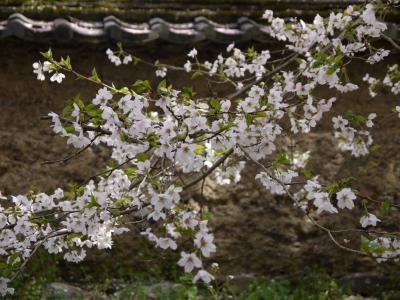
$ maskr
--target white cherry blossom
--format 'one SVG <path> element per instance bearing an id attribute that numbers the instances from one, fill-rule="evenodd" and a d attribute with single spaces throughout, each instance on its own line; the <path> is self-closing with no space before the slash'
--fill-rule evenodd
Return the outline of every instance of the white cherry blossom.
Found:
<path id="1" fill-rule="evenodd" d="M 381 220 L 377 218 L 374 214 L 368 213 L 368 214 L 361 217 L 360 222 L 361 226 L 364 228 L 368 226 L 374 226 L 374 228 L 377 224 L 377 222 L 381 222 Z"/>
<path id="2" fill-rule="evenodd" d="M 186 273 L 190 273 L 195 268 L 201 268 L 202 266 L 201 260 L 193 253 L 191 253 L 181 252 L 181 258 L 178 262 L 178 265 L 184 268 L 184 270 Z"/>
<path id="3" fill-rule="evenodd" d="M 337 199 L 338 201 L 337 206 L 342 209 L 346 208 L 351 209 L 355 208 L 354 207 L 354 201 L 356 198 L 356 196 L 353 191 L 349 188 L 344 188 L 336 194 Z"/>

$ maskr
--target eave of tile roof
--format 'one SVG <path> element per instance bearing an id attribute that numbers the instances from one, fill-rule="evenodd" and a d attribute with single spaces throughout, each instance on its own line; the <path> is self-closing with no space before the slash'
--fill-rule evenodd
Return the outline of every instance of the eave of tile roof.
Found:
<path id="1" fill-rule="evenodd" d="M 13 13 L 21 13 L 30 18 L 51 21 L 58 17 L 66 17 L 71 16 L 82 20 L 93 21 L 102 21 L 106 16 L 113 15 L 127 22 L 147 22 L 151 18 L 159 17 L 169 22 L 175 22 L 179 23 L 190 22 L 197 16 L 203 16 L 213 21 L 223 23 L 235 22 L 240 17 L 245 16 L 258 21 L 265 9 L 272 9 L 278 17 L 291 17 L 300 16 L 308 22 L 315 14 L 326 15 L 336 9 L 342 9 L 351 4 L 363 4 L 365 0 L 86 0 L 82 1 L 76 0 L 0 0 L 0 20 L 6 18 Z M 388 12 L 387 21 L 392 22 L 400 21 L 400 10 Z"/>
<path id="2" fill-rule="evenodd" d="M 203 17 L 196 17 L 193 22 L 183 23 L 172 23 L 159 18 L 152 18 L 148 22 L 138 23 L 127 23 L 114 16 L 107 16 L 101 21 L 90 22 L 72 18 L 67 19 L 59 18 L 52 21 L 37 21 L 30 19 L 19 13 L 11 14 L 8 19 L 0 22 L 0 38 L 15 37 L 29 41 L 43 43 L 57 42 L 63 44 L 86 43 L 110 43 L 121 42 L 127 45 L 141 45 L 156 41 L 166 42 L 176 44 L 192 44 L 203 41 L 209 41 L 217 43 L 246 42 L 254 41 L 263 43 L 272 41 L 267 32 L 267 27 L 247 17 L 239 17 L 236 22 L 227 24 L 220 24 Z M 387 34 L 395 40 L 400 40 L 400 25 L 389 22 Z"/>

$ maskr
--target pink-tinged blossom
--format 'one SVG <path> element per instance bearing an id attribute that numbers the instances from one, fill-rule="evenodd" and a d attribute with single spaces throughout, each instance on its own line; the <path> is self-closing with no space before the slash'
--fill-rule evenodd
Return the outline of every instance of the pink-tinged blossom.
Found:
<path id="1" fill-rule="evenodd" d="M 361 226 L 364 228 L 368 226 L 372 226 L 375 227 L 377 223 L 382 221 L 373 214 L 369 213 L 368 214 L 361 217 L 360 222 Z"/>
<path id="2" fill-rule="evenodd" d="M 207 284 L 214 280 L 215 279 L 213 275 L 212 275 L 208 272 L 204 270 L 199 270 L 197 274 L 193 277 L 193 283 L 195 283 L 199 280 L 201 280 L 205 283 Z"/>
<path id="3" fill-rule="evenodd" d="M 169 238 L 161 238 L 157 240 L 157 246 L 165 250 L 166 249 L 171 248 L 169 249 L 175 250 L 177 249 L 177 245 L 175 241 L 173 239 Z"/>
<path id="4" fill-rule="evenodd" d="M 95 98 L 92 102 L 94 105 L 106 106 L 108 102 L 108 101 L 112 99 L 112 95 L 105 86 L 97 92 L 97 94 Z"/>
<path id="5" fill-rule="evenodd" d="M 200 259 L 193 253 L 191 253 L 181 252 L 181 259 L 178 261 L 178 265 L 184 268 L 184 270 L 186 273 L 190 273 L 195 268 L 200 268 L 202 267 L 202 263 Z"/>
<path id="6" fill-rule="evenodd" d="M 205 234 L 202 232 L 200 232 L 196 234 L 194 241 L 195 246 L 199 249 L 201 250 L 202 254 L 206 257 L 210 257 L 211 253 L 215 252 L 216 251 L 216 247 L 214 243 L 214 238 L 213 234 Z"/>

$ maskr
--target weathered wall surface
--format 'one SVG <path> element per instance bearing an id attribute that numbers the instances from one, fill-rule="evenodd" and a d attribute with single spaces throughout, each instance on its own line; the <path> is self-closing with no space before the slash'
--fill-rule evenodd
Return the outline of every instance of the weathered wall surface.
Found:
<path id="1" fill-rule="evenodd" d="M 213 260 L 219 262 L 225 274 L 251 273 L 264 274 L 300 273 L 308 267 L 322 266 L 336 273 L 369 269 L 371 265 L 382 269 L 371 261 L 343 251 L 335 247 L 326 235 L 309 224 L 287 199 L 272 196 L 253 180 L 255 173 L 254 168 L 250 166 L 243 174 L 243 182 L 234 186 L 217 187 L 212 181 L 207 181 L 203 197 L 198 190 L 193 189 L 193 198 L 210 209 L 219 249 Z M 41 121 L 40 117 L 51 111 L 61 112 L 64 102 L 79 93 L 84 101 L 90 101 L 95 95 L 97 88 L 87 83 L 69 78 L 62 84 L 37 81 L 32 71 L 32 63 L 40 58 L 39 51 L 48 50 L 42 46 L 11 39 L 0 41 L 0 190 L 6 194 L 24 193 L 32 187 L 45 191 L 49 191 L 70 181 L 82 182 L 105 167 L 104 150 L 100 148 L 87 151 L 80 157 L 66 164 L 41 165 L 42 161 L 60 158 L 73 152 L 62 140 L 53 135 L 47 121 Z M 378 120 L 376 128 L 372 131 L 376 144 L 382 145 L 381 150 L 365 158 L 354 159 L 347 154 L 337 152 L 330 128 L 332 114 L 328 115 L 325 120 L 300 146 L 310 148 L 314 157 L 309 167 L 317 174 L 323 174 L 323 179 L 339 179 L 351 175 L 359 176 L 355 186 L 365 194 L 378 199 L 386 195 L 391 196 L 399 203 L 400 154 L 398 150 L 400 142 L 400 123 L 396 114 L 390 115 L 389 110 L 399 103 L 399 99 L 383 91 L 374 99 L 370 99 L 367 91 L 359 91 L 345 95 L 338 95 L 335 111 L 341 113 L 350 110 L 363 114 L 374 112 L 391 117 Z M 154 72 L 147 67 L 130 65 L 117 68 L 106 60 L 106 46 L 96 46 L 66 49 L 59 49 L 53 46 L 54 55 L 71 55 L 73 67 L 86 74 L 95 66 L 101 78 L 118 83 L 131 83 L 137 79 L 154 78 Z M 156 250 L 152 252 L 133 231 L 117 242 L 116 247 L 111 251 L 91 256 L 86 264 L 102 269 L 97 259 L 111 258 L 109 270 L 118 275 L 118 266 L 123 265 L 128 268 L 145 269 L 159 260 L 165 261 L 164 267 L 168 269 L 168 257 Z M 159 44 L 146 48 L 131 49 L 139 57 L 182 65 L 189 48 Z M 351 214 L 322 218 L 325 225 L 340 229 L 357 227 L 361 209 L 356 218 Z M 223 49 L 210 44 L 197 45 L 201 59 L 211 59 Z M 186 74 L 171 73 L 169 79 L 182 85 L 193 84 Z M 388 229 L 399 231 L 400 224 L 398 211 L 386 225 Z M 348 73 L 359 81 L 365 66 L 355 64 Z M 372 76 L 383 75 L 383 66 L 373 67 Z M 202 93 L 207 92 L 207 86 L 198 81 L 194 86 Z M 350 239 L 352 235 L 341 235 L 338 239 Z M 354 240 L 353 246 L 357 246 L 360 240 Z M 392 61 L 398 61 L 400 57 L 396 56 Z M 328 95 L 328 90 L 320 93 Z"/>

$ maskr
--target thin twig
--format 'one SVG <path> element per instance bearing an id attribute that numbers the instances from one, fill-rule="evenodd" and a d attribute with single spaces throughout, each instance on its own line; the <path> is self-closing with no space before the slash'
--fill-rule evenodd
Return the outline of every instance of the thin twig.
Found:
<path id="1" fill-rule="evenodd" d="M 60 159 L 54 160 L 45 161 L 41 163 L 42 165 L 58 163 L 62 163 L 66 162 L 82 153 L 84 151 L 92 146 L 94 142 L 101 134 L 97 134 L 91 141 L 89 144 L 72 154 L 66 157 Z"/>

